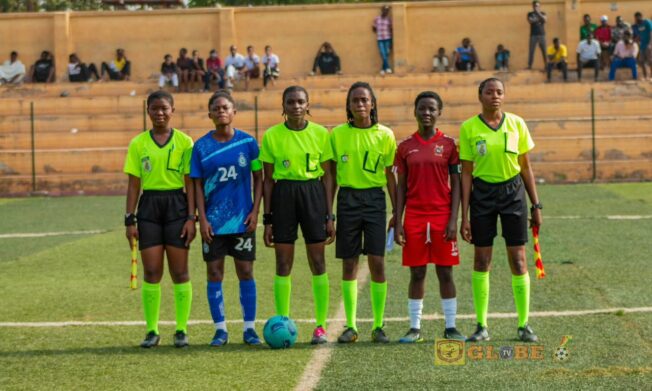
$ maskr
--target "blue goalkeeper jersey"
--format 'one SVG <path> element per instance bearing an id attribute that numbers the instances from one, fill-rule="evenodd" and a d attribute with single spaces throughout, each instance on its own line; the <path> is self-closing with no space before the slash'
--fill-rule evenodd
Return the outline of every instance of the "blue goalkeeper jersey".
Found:
<path id="1" fill-rule="evenodd" d="M 192 154 L 190 172 L 190 177 L 194 179 L 201 179 L 203 184 L 206 216 L 215 235 L 239 234 L 246 232 L 245 219 L 253 208 L 252 193 L 252 171 L 258 171 L 263 167 L 258 159 L 259 153 L 259 148 L 255 139 L 241 130 L 234 129 L 235 135 L 227 142 L 219 142 L 213 137 L 214 129 L 195 142 Z"/>

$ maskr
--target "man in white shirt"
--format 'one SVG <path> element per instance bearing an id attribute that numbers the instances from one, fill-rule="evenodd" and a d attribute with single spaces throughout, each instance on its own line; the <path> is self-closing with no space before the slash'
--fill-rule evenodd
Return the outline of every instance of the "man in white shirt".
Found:
<path id="1" fill-rule="evenodd" d="M 279 77 L 280 73 L 279 64 L 280 64 L 280 60 L 278 56 L 272 52 L 271 46 L 267 45 L 265 48 L 265 53 L 262 58 L 262 63 L 264 66 L 263 85 L 265 88 L 270 80 L 274 85 L 274 80 Z"/>
<path id="2" fill-rule="evenodd" d="M 582 68 L 594 68 L 594 80 L 597 81 L 600 67 L 599 61 L 601 50 L 600 43 L 596 40 L 595 41 L 593 32 L 589 32 L 585 40 L 580 41 L 577 48 L 577 68 L 578 80 L 581 81 L 582 73 Z"/>
<path id="3" fill-rule="evenodd" d="M 245 65 L 245 58 L 241 53 L 237 53 L 237 49 L 235 45 L 230 46 L 230 54 L 226 57 L 225 61 L 226 79 L 227 77 L 226 88 L 228 89 L 232 89 L 234 85 L 234 82 L 239 80 L 243 77 L 246 70 Z"/>
<path id="4" fill-rule="evenodd" d="M 248 90 L 249 79 L 258 79 L 260 76 L 260 60 L 259 55 L 255 54 L 253 46 L 249 45 L 247 48 L 247 55 L 245 59 L 245 68 L 246 66 L 245 75 L 245 90 Z"/>
<path id="5" fill-rule="evenodd" d="M 21 84 L 25 76 L 25 67 L 23 63 L 18 59 L 18 54 L 16 51 L 12 51 L 10 55 L 10 59 L 4 62 L 0 69 L 0 84 L 11 84 L 16 85 Z"/>

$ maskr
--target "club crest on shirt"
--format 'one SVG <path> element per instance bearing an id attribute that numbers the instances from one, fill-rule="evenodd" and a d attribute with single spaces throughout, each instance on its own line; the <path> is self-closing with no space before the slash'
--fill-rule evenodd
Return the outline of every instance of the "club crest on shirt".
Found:
<path id="1" fill-rule="evenodd" d="M 434 149 L 434 155 L 437 156 L 441 157 L 443 156 L 444 146 L 442 145 L 436 145 Z"/>
<path id="2" fill-rule="evenodd" d="M 341 160 L 343 163 L 347 163 L 349 158 L 347 154 L 345 154 L 341 156 Z"/>
<path id="3" fill-rule="evenodd" d="M 239 155 L 238 162 L 239 166 L 242 167 L 246 167 L 247 163 L 247 160 L 243 152 L 242 151 Z"/>
<path id="4" fill-rule="evenodd" d="M 483 156 L 484 156 L 488 153 L 487 152 L 486 140 L 480 140 L 476 142 L 476 148 L 478 155 Z"/>
<path id="5" fill-rule="evenodd" d="M 149 157 L 143 157 L 141 160 L 142 169 L 144 172 L 148 172 L 148 173 L 152 171 L 152 168 L 151 163 Z"/>
<path id="6" fill-rule="evenodd" d="M 290 167 L 291 163 L 290 160 L 284 160 L 282 163 L 283 165 L 286 169 Z"/>

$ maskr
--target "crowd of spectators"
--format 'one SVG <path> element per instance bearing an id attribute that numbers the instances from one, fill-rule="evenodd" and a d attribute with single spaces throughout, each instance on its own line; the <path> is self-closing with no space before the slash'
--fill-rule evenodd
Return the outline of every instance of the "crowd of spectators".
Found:
<path id="1" fill-rule="evenodd" d="M 241 83 L 247 91 L 251 80 L 262 79 L 263 89 L 280 77 L 280 58 L 269 45 L 265 46 L 263 58 L 257 55 L 253 46 L 247 46 L 246 55 L 239 53 L 236 46 L 232 45 L 226 58 L 222 62 L 216 50 L 212 49 L 206 62 L 195 49 L 189 57 L 187 48 L 181 48 L 175 62 L 171 54 L 166 54 L 160 68 L 159 87 L 164 88 L 169 85 L 178 92 L 209 91 L 215 88 L 233 89 Z M 614 80 L 618 68 L 630 68 L 633 79 L 637 79 L 639 66 L 644 80 L 652 76 L 652 20 L 643 18 L 642 12 L 635 12 L 633 25 L 628 23 L 620 16 L 616 17 L 615 23 L 612 27 L 606 14 L 600 17 L 600 25 L 593 23 L 590 14 L 584 14 L 579 29 L 579 43 L 576 49 L 577 78 L 581 81 L 583 68 L 592 68 L 595 81 L 599 80 L 600 72 L 609 69 L 609 80 Z M 527 69 L 532 69 L 537 47 L 541 50 L 547 80 L 551 82 L 553 69 L 561 71 L 564 81 L 568 81 L 568 47 L 557 37 L 553 38 L 552 44 L 546 47 L 546 26 L 548 18 L 539 1 L 534 0 L 526 18 L 530 27 Z M 69 81 L 76 82 L 111 80 L 129 80 L 131 73 L 131 62 L 127 59 L 124 49 L 117 49 L 115 58 L 107 62 L 102 62 L 99 71 L 96 65 L 83 63 L 75 53 L 70 54 L 67 68 Z M 0 66 L 0 84 L 19 84 L 25 81 L 36 83 L 50 83 L 56 81 L 54 57 L 49 51 L 43 51 L 39 59 L 26 71 L 25 65 L 19 60 L 17 52 L 13 51 L 9 59 Z M 441 46 L 432 60 L 432 72 L 464 71 L 482 70 L 476 49 L 469 38 L 465 37 L 449 56 Z M 391 60 L 393 31 L 390 5 L 385 5 L 373 21 L 372 29 L 375 34 L 381 61 L 380 75 L 392 74 Z M 314 75 L 318 72 L 323 75 L 342 74 L 340 58 L 331 43 L 325 42 L 318 48 L 310 75 Z M 502 44 L 498 44 L 494 56 L 494 69 L 498 71 L 509 71 L 511 52 Z"/>

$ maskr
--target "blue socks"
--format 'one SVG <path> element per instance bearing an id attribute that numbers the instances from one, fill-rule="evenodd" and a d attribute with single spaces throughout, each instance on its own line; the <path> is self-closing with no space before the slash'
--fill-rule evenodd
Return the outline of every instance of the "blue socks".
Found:
<path id="1" fill-rule="evenodd" d="M 239 282 L 240 294 L 240 302 L 241 304 L 244 322 L 244 329 L 254 328 L 254 323 L 256 316 L 256 303 L 257 293 L 255 279 L 243 280 Z"/>
<path id="2" fill-rule="evenodd" d="M 256 309 L 257 293 L 255 279 L 240 281 L 239 285 L 240 291 L 240 300 L 244 322 L 244 329 L 254 328 L 254 324 L 256 316 Z M 214 282 L 208 281 L 207 286 L 207 295 L 209 306 L 213 321 L 217 329 L 221 329 L 226 331 L 226 326 L 223 291 L 221 282 Z"/>
<path id="3" fill-rule="evenodd" d="M 226 331 L 225 313 L 224 306 L 224 301 L 222 287 L 222 282 L 214 282 L 208 281 L 207 286 L 207 295 L 209 306 L 210 311 L 214 322 L 217 329 L 221 329 Z"/>

